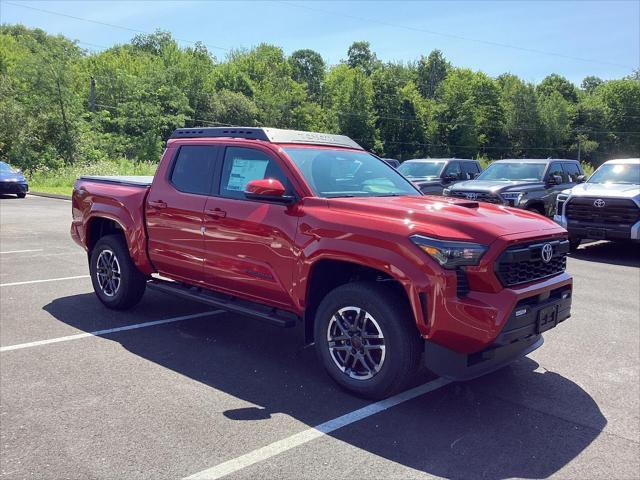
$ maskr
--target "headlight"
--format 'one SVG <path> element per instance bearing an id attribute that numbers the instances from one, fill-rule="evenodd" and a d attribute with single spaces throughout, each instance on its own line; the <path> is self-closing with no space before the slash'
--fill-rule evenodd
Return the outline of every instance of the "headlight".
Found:
<path id="1" fill-rule="evenodd" d="M 450 189 L 445 189 L 447 188 L 443 189 L 443 195 L 449 195 L 451 191 Z"/>
<path id="2" fill-rule="evenodd" d="M 505 200 L 507 200 L 512 201 L 517 203 L 521 198 L 523 194 L 523 192 L 503 192 L 505 193 L 500 193 L 500 196 Z"/>
<path id="3" fill-rule="evenodd" d="M 410 237 L 417 246 L 440 264 L 443 268 L 452 269 L 459 266 L 472 265 L 477 265 L 488 247 L 482 245 L 473 243 L 454 241 L 449 241 L 434 239 L 420 235 L 414 235 Z"/>

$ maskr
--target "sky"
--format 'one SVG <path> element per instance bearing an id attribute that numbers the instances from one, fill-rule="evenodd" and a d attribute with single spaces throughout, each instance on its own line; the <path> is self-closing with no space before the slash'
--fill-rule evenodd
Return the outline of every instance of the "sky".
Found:
<path id="1" fill-rule="evenodd" d="M 604 79 L 620 78 L 640 67 L 640 0 L 618 1 L 572 1 L 550 0 L 524 1 L 350 1 L 252 1 L 221 2 L 207 1 L 38 1 L 0 0 L 0 22 L 41 28 L 52 34 L 63 34 L 89 51 L 100 51 L 114 44 L 127 42 L 138 32 L 151 32 L 159 28 L 170 31 L 182 46 L 190 46 L 195 41 L 203 41 L 217 59 L 223 60 L 231 49 L 248 48 L 266 42 L 282 47 L 287 55 L 300 48 L 310 48 L 319 52 L 330 66 L 346 58 L 347 49 L 353 41 L 366 40 L 382 61 L 414 61 L 438 48 L 453 65 L 482 71 L 494 77 L 508 71 L 528 81 L 538 82 L 551 73 L 559 73 L 578 85 L 585 76 L 594 75 Z"/>

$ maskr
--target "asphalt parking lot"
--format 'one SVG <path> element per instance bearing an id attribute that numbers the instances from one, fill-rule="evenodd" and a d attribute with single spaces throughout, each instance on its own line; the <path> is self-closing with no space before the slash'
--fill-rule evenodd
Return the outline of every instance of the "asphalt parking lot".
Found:
<path id="1" fill-rule="evenodd" d="M 93 295 L 84 253 L 69 237 L 70 202 L 30 196 L 23 200 L 0 197 L 0 477 L 5 478 L 183 478 L 203 472 L 205 477 L 246 478 L 525 478 L 636 479 L 640 477 L 640 248 L 601 243 L 584 246 L 570 259 L 568 269 L 575 279 L 573 317 L 545 335 L 547 343 L 535 353 L 494 374 L 466 383 L 445 383 L 424 373 L 408 395 L 377 405 L 340 391 L 322 371 L 311 348 L 302 349 L 296 329 L 284 330 L 149 291 L 137 308 L 123 314 L 106 310 Z M 338 418 L 357 410 L 357 416 Z"/>

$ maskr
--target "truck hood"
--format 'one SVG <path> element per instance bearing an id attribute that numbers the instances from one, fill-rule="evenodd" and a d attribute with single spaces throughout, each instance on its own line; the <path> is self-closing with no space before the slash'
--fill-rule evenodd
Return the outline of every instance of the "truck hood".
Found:
<path id="1" fill-rule="evenodd" d="M 575 196 L 604 197 L 613 198 L 628 198 L 640 200 L 640 185 L 639 185 L 604 183 L 584 183 L 573 187 L 570 191 L 570 195 Z"/>
<path id="2" fill-rule="evenodd" d="M 438 238 L 477 242 L 488 245 L 499 237 L 530 232 L 536 232 L 532 236 L 561 233 L 565 231 L 551 220 L 531 212 L 498 205 L 440 197 L 420 196 L 402 196 L 400 197 L 380 197 L 336 198 L 327 200 L 330 208 L 342 214 L 353 214 L 350 220 L 359 227 L 405 234 L 421 234 Z"/>
<path id="3" fill-rule="evenodd" d="M 470 180 L 457 183 L 448 188 L 452 191 L 469 192 L 475 192 L 498 193 L 505 191 L 514 190 L 518 191 L 544 188 L 544 182 L 512 181 L 500 181 L 478 180 Z"/>
<path id="4" fill-rule="evenodd" d="M 440 185 L 440 181 L 438 177 L 413 177 L 408 179 L 413 183 L 417 185 L 424 186 L 431 186 Z"/>

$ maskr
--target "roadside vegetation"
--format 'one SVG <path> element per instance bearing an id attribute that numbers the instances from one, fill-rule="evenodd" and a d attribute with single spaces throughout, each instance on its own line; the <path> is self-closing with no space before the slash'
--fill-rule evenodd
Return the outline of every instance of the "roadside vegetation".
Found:
<path id="1" fill-rule="evenodd" d="M 30 179 L 32 190 L 69 191 L 77 174 L 151 174 L 170 133 L 177 127 L 229 125 L 269 126 L 346 134 L 381 156 L 401 159 L 444 156 L 479 158 L 484 162 L 507 157 L 579 157 L 590 168 L 616 156 L 637 156 L 640 151 L 640 72 L 631 72 L 627 78 L 606 81 L 588 76 L 578 87 L 557 74 L 550 74 L 536 86 L 508 73 L 492 78 L 483 73 L 451 65 L 437 49 L 415 61 L 386 63 L 379 61 L 367 42 L 353 42 L 342 63 L 328 67 L 319 53 L 304 48 L 286 56 L 280 47 L 263 44 L 249 50 L 234 50 L 221 59 L 214 57 L 203 43 L 183 48 L 166 32 L 138 35 L 127 44 L 117 45 L 98 53 L 87 52 L 70 39 L 17 25 L 3 25 L 0 34 L 0 159 L 22 169 Z"/>
<path id="2" fill-rule="evenodd" d="M 153 176 L 157 167 L 157 163 L 149 162 L 134 162 L 124 158 L 117 160 L 99 160 L 89 164 L 81 163 L 70 165 L 64 165 L 54 168 L 42 166 L 34 170 L 30 177 L 30 190 L 37 192 L 52 193 L 66 195 L 71 195 L 74 183 L 78 177 L 84 175 L 138 175 Z"/>

